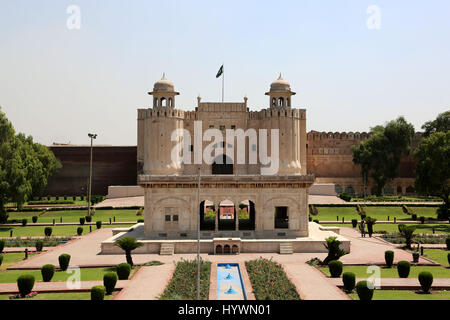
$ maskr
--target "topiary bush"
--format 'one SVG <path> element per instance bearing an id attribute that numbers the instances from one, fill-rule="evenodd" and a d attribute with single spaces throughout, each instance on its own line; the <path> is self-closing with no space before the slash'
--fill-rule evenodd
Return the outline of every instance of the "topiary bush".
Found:
<path id="1" fill-rule="evenodd" d="M 100 229 L 102 226 L 102 221 L 96 221 L 96 225 L 97 229 Z"/>
<path id="2" fill-rule="evenodd" d="M 128 280 L 129 276 L 131 272 L 131 265 L 127 263 L 121 263 L 116 266 L 116 270 L 118 277 L 119 280 Z"/>
<path id="3" fill-rule="evenodd" d="M 330 273 L 332 278 L 339 278 L 342 273 L 343 269 L 343 265 L 342 262 L 335 260 L 331 261 L 330 261 L 328 265 Z"/>
<path id="4" fill-rule="evenodd" d="M 17 284 L 19 292 L 22 297 L 24 297 L 30 293 L 34 287 L 35 279 L 33 275 L 21 275 L 17 280 Z"/>
<path id="5" fill-rule="evenodd" d="M 450 266 L 450 253 L 448 253 L 447 256 L 448 262 Z"/>
<path id="6" fill-rule="evenodd" d="M 35 245 L 36 249 L 38 252 L 42 252 L 44 243 L 42 240 L 37 240 Z"/>
<path id="7" fill-rule="evenodd" d="M 58 257 L 60 269 L 63 271 L 66 271 L 68 268 L 70 261 L 71 256 L 68 254 L 62 254 Z"/>
<path id="8" fill-rule="evenodd" d="M 88 224 L 89 223 L 92 221 L 92 216 L 85 216 L 85 220 Z"/>
<path id="9" fill-rule="evenodd" d="M 450 237 L 447 237 L 446 240 L 446 244 L 447 250 L 450 250 Z"/>
<path id="10" fill-rule="evenodd" d="M 345 272 L 344 274 L 343 272 L 342 278 L 344 287 L 344 291 L 347 293 L 351 293 L 354 289 L 355 287 L 356 277 L 354 273 L 350 272 Z"/>
<path id="11" fill-rule="evenodd" d="M 419 274 L 418 278 L 423 291 L 425 292 L 423 293 L 430 293 L 430 291 L 433 281 L 433 276 L 431 272 L 425 271 L 423 271 Z"/>
<path id="12" fill-rule="evenodd" d="M 91 300 L 97 300 L 95 301 L 104 300 L 106 289 L 104 286 L 95 286 L 91 288 Z"/>
<path id="13" fill-rule="evenodd" d="M 79 222 L 80 220 L 80 225 L 84 225 L 85 223 L 85 217 L 80 217 Z"/>
<path id="14" fill-rule="evenodd" d="M 365 301 L 372 300 L 374 291 L 372 283 L 370 283 L 367 281 L 359 281 L 356 285 L 356 289 L 358 296 L 360 300 Z"/>
<path id="15" fill-rule="evenodd" d="M 33 216 L 32 218 L 32 222 L 35 223 L 37 223 L 38 220 L 38 216 Z"/>
<path id="16" fill-rule="evenodd" d="M 105 290 L 106 288 L 106 293 L 107 295 L 111 295 L 116 285 L 118 278 L 117 274 L 113 272 L 109 272 L 105 274 L 103 279 Z"/>
<path id="17" fill-rule="evenodd" d="M 42 276 L 44 282 L 50 282 L 54 275 L 55 271 L 55 266 L 51 264 L 46 264 L 41 268 L 41 272 Z"/>
<path id="18" fill-rule="evenodd" d="M 358 223 L 358 220 L 356 219 L 352 219 L 351 221 L 353 229 L 354 228 L 356 228 Z"/>
<path id="19" fill-rule="evenodd" d="M 397 264 L 397 268 L 398 274 L 400 278 L 406 278 L 409 276 L 411 265 L 408 261 L 399 261 Z"/>
<path id="20" fill-rule="evenodd" d="M 50 237 L 52 233 L 52 227 L 46 227 L 44 230 L 44 232 L 45 236 Z"/>
<path id="21" fill-rule="evenodd" d="M 22 226 L 26 226 L 28 221 L 27 219 L 22 219 Z"/>
<path id="22" fill-rule="evenodd" d="M 386 250 L 388 251 L 385 251 L 385 258 L 386 266 L 389 268 L 391 268 L 393 264 L 394 258 L 394 252 L 390 250 Z"/>
<path id="23" fill-rule="evenodd" d="M 3 260 L 3 256 L 1 253 L 0 255 L 0 267 L 2 264 Z"/>
<path id="24" fill-rule="evenodd" d="M 423 224 L 425 223 L 425 217 L 423 216 L 422 215 L 419 219 L 422 225 Z"/>
<path id="25" fill-rule="evenodd" d="M 4 240 L 0 240 L 0 253 L 2 253 L 4 249 L 5 245 L 5 241 Z"/>
<path id="26" fill-rule="evenodd" d="M 81 236 L 83 232 L 83 228 L 82 227 L 78 227 L 77 230 L 77 235 L 80 236 Z"/>
<path id="27" fill-rule="evenodd" d="M 417 214 L 412 214 L 411 217 L 413 221 L 416 221 L 417 219 Z"/>

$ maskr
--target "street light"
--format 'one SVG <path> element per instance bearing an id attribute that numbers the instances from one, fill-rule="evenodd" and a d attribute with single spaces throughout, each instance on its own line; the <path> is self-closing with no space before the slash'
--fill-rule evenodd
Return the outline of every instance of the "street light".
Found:
<path id="1" fill-rule="evenodd" d="M 90 162 L 89 181 L 88 202 L 88 214 L 90 217 L 91 213 L 91 201 L 92 183 L 92 171 L 93 153 L 93 140 L 97 138 L 97 134 L 94 134 L 88 133 L 88 137 L 91 139 L 90 154 Z"/>

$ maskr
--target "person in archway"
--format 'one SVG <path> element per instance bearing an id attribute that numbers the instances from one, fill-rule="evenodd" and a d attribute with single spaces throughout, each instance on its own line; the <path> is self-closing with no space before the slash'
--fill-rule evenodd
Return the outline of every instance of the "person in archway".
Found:
<path id="1" fill-rule="evenodd" d="M 363 237 L 365 237 L 365 221 L 362 219 L 360 223 L 360 228 L 362 238 Z"/>

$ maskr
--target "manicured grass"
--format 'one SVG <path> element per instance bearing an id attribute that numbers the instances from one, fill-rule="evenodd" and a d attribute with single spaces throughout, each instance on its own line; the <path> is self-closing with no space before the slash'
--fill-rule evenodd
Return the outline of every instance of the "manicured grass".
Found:
<path id="1" fill-rule="evenodd" d="M 8 227 L 0 226 L 0 237 L 10 237 L 10 230 L 13 230 L 13 237 L 20 237 L 45 236 L 44 231 L 47 226 L 36 226 L 28 225 L 24 227 L 20 226 L 14 227 Z M 51 226 L 53 230 L 52 232 L 52 236 L 73 236 L 77 234 L 77 230 L 80 225 L 73 225 L 63 226 L 54 225 L 56 226 Z M 115 225 L 103 224 L 101 228 L 109 228 L 128 227 L 133 225 L 121 225 L 119 226 Z M 83 235 L 89 233 L 89 226 L 84 224 L 83 229 Z M 92 224 L 92 231 L 97 230 L 96 226 Z M 96 219 L 92 221 L 97 221 Z"/>
<path id="2" fill-rule="evenodd" d="M 40 270 L 8 270 L 0 273 L 0 283 L 16 283 L 18 277 L 25 274 L 29 274 L 34 276 L 37 282 L 42 281 L 42 276 Z M 116 268 L 114 267 L 108 267 L 104 268 L 84 268 L 80 269 L 81 273 L 81 281 L 86 281 L 103 280 L 103 277 L 106 272 L 115 272 Z M 56 271 L 52 279 L 52 282 L 65 281 L 70 277 L 73 277 L 75 273 L 74 272 L 70 273 L 63 271 Z M 138 268 L 133 268 L 130 277 L 134 274 Z"/>
<path id="3" fill-rule="evenodd" d="M 360 216 L 356 211 L 355 207 L 324 207 L 316 206 L 319 212 L 317 216 L 311 216 L 315 219 L 326 221 L 336 221 L 338 215 L 340 222 L 344 216 L 346 221 L 351 222 L 352 219 L 356 219 L 360 220 Z M 405 220 L 411 220 L 411 216 L 405 214 L 400 206 L 394 206 L 390 207 L 380 206 L 378 207 L 368 206 L 364 207 L 367 216 L 370 216 L 384 222 L 389 215 L 392 222 L 395 216 L 398 221 Z M 410 207 L 418 217 L 422 216 L 435 218 L 437 217 L 436 213 L 437 207 Z"/>
<path id="4" fill-rule="evenodd" d="M 196 280 L 197 268 L 197 262 L 195 261 L 182 261 L 178 262 L 172 278 L 164 292 L 160 297 L 160 300 L 195 300 L 197 297 L 197 284 Z M 211 263 L 209 262 L 201 261 L 200 288 L 201 300 L 208 300 L 209 293 L 210 279 Z"/>
<path id="5" fill-rule="evenodd" d="M 443 267 L 437 266 L 411 266 L 409 278 L 417 278 L 420 272 L 424 271 L 428 271 L 432 273 L 434 278 L 450 278 L 450 270 Z M 367 278 L 373 274 L 371 273 L 367 273 L 368 266 L 344 266 L 343 272 L 353 272 L 357 278 Z M 381 274 L 381 278 L 399 278 L 396 266 L 394 266 L 391 268 L 380 267 Z M 323 272 L 329 277 L 330 275 L 328 267 L 318 267 Z"/>
<path id="6" fill-rule="evenodd" d="M 7 269 L 10 266 L 24 259 L 24 253 L 3 253 L 3 261 L 1 266 L 0 267 L 0 272 Z M 1 276 L 1 272 L 0 274 Z"/>
<path id="7" fill-rule="evenodd" d="M 54 218 L 57 224 L 62 216 L 64 222 L 72 222 L 79 223 L 79 218 L 86 216 L 87 213 L 86 210 L 63 210 L 61 211 L 52 211 L 46 212 L 41 215 L 41 212 L 9 212 L 9 220 L 15 219 L 17 220 L 28 219 L 28 224 L 32 224 L 32 216 L 38 216 L 38 223 L 52 223 Z M 143 219 L 143 216 L 136 216 L 137 210 L 123 209 L 125 210 L 118 209 L 116 210 L 96 210 L 96 212 L 92 219 L 93 222 L 97 221 L 101 221 L 104 223 L 109 222 L 109 218 L 113 219 L 114 216 L 117 222 L 129 222 L 137 221 L 137 219 Z"/>
<path id="8" fill-rule="evenodd" d="M 300 298 L 295 286 L 292 283 L 287 277 L 281 265 L 271 260 L 261 258 L 256 260 L 248 261 L 245 263 L 253 289 L 253 291 L 257 300 L 299 300 Z"/>
<path id="9" fill-rule="evenodd" d="M 439 249 L 424 249 L 424 255 L 428 258 L 432 259 L 432 260 L 445 266 L 449 266 L 449 264 L 447 256 L 450 252 L 450 251 Z"/>
<path id="10" fill-rule="evenodd" d="M 409 226 L 416 226 L 415 234 L 424 233 L 433 233 L 433 227 L 436 234 L 443 234 L 450 233 L 450 224 L 406 224 Z M 380 224 L 376 223 L 374 226 L 374 233 L 378 232 L 383 231 L 391 233 L 399 232 L 398 227 L 399 224 Z M 347 223 L 343 224 L 335 223 L 337 224 L 324 224 L 324 226 L 352 227 L 351 223 Z M 360 229 L 355 228 L 358 230 Z"/>
<path id="11" fill-rule="evenodd" d="M 91 296 L 90 292 L 63 292 L 61 293 L 40 293 L 32 298 L 22 299 L 15 299 L 9 301 L 38 300 L 91 300 Z M 0 296 L 0 300 L 9 300 L 10 294 L 4 294 Z M 104 300 L 112 300 L 113 295 L 105 295 Z"/>
<path id="12" fill-rule="evenodd" d="M 375 290 L 374 293 L 373 300 L 450 300 L 450 291 L 432 291 L 432 294 L 426 294 L 416 293 L 415 291 L 403 290 Z M 353 300 L 359 300 L 358 296 L 355 292 L 349 295 Z"/>

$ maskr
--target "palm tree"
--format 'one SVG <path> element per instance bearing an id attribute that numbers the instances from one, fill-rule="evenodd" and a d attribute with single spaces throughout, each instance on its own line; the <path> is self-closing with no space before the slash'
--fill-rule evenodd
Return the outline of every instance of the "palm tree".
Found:
<path id="1" fill-rule="evenodd" d="M 369 237 L 372 237 L 373 231 L 373 225 L 376 223 L 377 219 L 375 218 L 370 217 L 366 217 L 365 220 L 366 222 L 369 235 Z"/>
<path id="2" fill-rule="evenodd" d="M 416 228 L 413 226 L 408 226 L 404 224 L 400 224 L 399 226 L 398 224 L 398 229 L 402 237 L 403 236 L 405 238 L 406 244 L 406 248 L 411 249 L 411 245 L 414 234 L 413 234 Z"/>
<path id="3" fill-rule="evenodd" d="M 136 238 L 128 237 L 124 237 L 117 240 L 116 240 L 114 244 L 119 247 L 123 250 L 125 251 L 127 263 L 132 267 L 133 267 L 133 262 L 131 254 L 131 250 L 132 251 L 144 245 L 142 244 L 144 243 L 137 242 Z"/>

